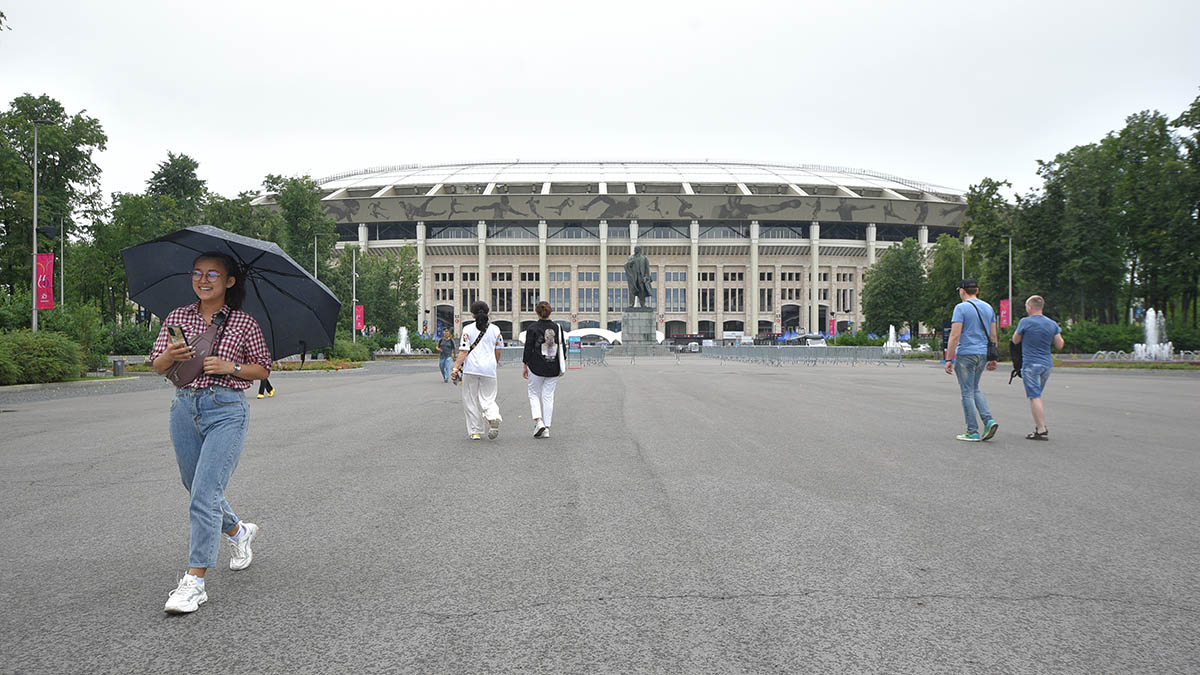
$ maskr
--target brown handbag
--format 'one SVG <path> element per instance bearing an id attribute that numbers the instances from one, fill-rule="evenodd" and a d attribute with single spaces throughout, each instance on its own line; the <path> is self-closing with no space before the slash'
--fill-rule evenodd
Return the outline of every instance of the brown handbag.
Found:
<path id="1" fill-rule="evenodd" d="M 215 347 L 219 342 L 218 331 L 223 338 L 223 329 L 225 318 L 225 314 L 215 314 L 209 327 L 199 335 L 191 345 L 194 351 L 191 359 L 177 362 L 165 373 L 165 377 L 171 381 L 177 388 L 181 388 L 191 383 L 199 377 L 204 371 L 204 359 L 215 353 Z"/>

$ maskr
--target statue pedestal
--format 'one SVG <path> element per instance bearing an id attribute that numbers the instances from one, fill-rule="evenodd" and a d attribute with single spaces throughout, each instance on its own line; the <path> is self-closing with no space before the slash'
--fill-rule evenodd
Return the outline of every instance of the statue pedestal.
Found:
<path id="1" fill-rule="evenodd" d="M 653 308 L 633 307 L 623 309 L 622 324 L 622 344 L 627 345 L 633 345 L 656 344 L 655 312 Z"/>

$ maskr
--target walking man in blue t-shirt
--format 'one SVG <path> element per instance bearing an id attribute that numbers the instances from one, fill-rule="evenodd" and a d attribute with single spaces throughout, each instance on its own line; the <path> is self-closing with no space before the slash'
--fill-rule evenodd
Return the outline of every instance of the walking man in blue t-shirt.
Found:
<path id="1" fill-rule="evenodd" d="M 966 432 L 957 436 L 957 440 L 974 442 L 990 440 L 996 433 L 998 426 L 988 407 L 987 401 L 979 386 L 983 370 L 996 370 L 997 362 L 987 360 L 988 341 L 996 342 L 997 336 L 995 312 L 989 304 L 978 299 L 979 286 L 976 280 L 967 278 L 960 282 L 958 290 L 961 301 L 955 308 L 952 319 L 952 327 L 947 347 L 946 373 L 955 374 L 961 390 L 962 405 L 967 428 Z M 983 421 L 983 434 L 979 433 L 979 420 Z"/>
<path id="2" fill-rule="evenodd" d="M 1026 317 L 1022 318 L 1012 338 L 1013 344 L 1022 344 L 1022 358 L 1021 375 L 1026 394 L 1029 399 L 1035 424 L 1034 432 L 1025 436 L 1029 440 L 1048 441 L 1048 430 L 1045 424 L 1045 415 L 1042 393 L 1052 369 L 1051 348 L 1062 349 L 1064 344 L 1060 326 L 1043 314 L 1044 300 L 1040 295 L 1032 295 L 1026 302 Z"/>

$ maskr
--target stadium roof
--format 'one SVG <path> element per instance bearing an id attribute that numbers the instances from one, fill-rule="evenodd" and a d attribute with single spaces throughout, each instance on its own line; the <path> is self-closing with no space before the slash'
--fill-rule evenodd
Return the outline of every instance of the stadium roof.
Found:
<path id="1" fill-rule="evenodd" d="M 628 186 L 673 184 L 693 186 L 716 185 L 740 185 L 744 193 L 758 193 L 756 186 L 835 187 L 911 192 L 915 190 L 955 201 L 963 197 L 964 191 L 868 170 L 824 165 L 709 161 L 517 161 L 382 166 L 345 172 L 319 179 L 320 186 L 328 191 L 411 186 L 452 185 L 476 185 L 497 186 L 531 184 L 605 184 L 620 188 L 602 191 L 626 193 Z"/>

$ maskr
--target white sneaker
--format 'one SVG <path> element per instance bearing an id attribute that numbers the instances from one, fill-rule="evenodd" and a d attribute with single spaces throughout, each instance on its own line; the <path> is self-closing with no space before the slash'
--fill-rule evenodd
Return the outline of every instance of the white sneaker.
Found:
<path id="1" fill-rule="evenodd" d="M 544 427 L 543 434 L 542 432 L 541 438 L 545 439 L 550 437 L 550 428 L 548 427 Z"/>
<path id="2" fill-rule="evenodd" d="M 231 548 L 230 570 L 243 570 L 250 566 L 253 556 L 251 545 L 259 530 L 257 524 L 242 522 L 241 527 L 247 532 L 238 542 L 228 535 L 224 535 Z"/>
<path id="3" fill-rule="evenodd" d="M 165 612 L 171 614 L 181 614 L 195 612 L 200 605 L 207 601 L 207 595 L 204 586 L 198 578 L 186 573 L 179 583 L 176 589 L 171 592 L 164 608 Z"/>
<path id="4" fill-rule="evenodd" d="M 535 423 L 535 427 L 534 438 L 543 438 L 545 433 L 548 428 L 541 421 Z"/>
<path id="5" fill-rule="evenodd" d="M 487 436 L 489 440 L 495 440 L 498 436 L 500 431 L 501 419 L 486 419 L 488 426 Z"/>

